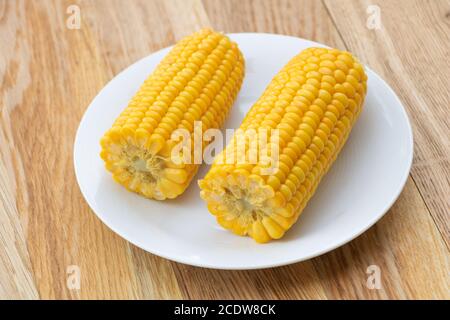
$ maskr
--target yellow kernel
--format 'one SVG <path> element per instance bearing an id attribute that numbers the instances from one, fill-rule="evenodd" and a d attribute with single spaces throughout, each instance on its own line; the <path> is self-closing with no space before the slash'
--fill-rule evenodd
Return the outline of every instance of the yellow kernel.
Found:
<path id="1" fill-rule="evenodd" d="M 344 82 L 346 78 L 346 74 L 341 70 L 340 71 L 339 69 L 334 71 L 334 78 L 337 82 L 338 83 L 342 83 Z"/>

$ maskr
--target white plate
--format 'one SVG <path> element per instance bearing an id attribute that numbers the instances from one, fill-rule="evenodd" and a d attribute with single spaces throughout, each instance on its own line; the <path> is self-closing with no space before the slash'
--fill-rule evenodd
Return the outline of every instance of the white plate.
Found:
<path id="1" fill-rule="evenodd" d="M 406 182 L 412 162 L 413 148 L 413 137 L 408 117 L 401 103 L 393 91 L 377 74 L 367 68 L 368 80 L 368 92 L 364 109 L 346 144 L 337 160 L 318 188 L 316 193 L 292 229 L 280 240 L 261 245 L 256 243 L 250 238 L 237 236 L 221 228 L 206 208 L 205 204 L 200 198 L 196 181 L 206 173 L 207 167 L 203 166 L 186 192 L 175 200 L 162 202 L 149 200 L 127 191 L 115 182 L 105 169 L 99 155 L 100 150 L 99 141 L 104 132 L 108 129 L 144 80 L 170 48 L 165 48 L 135 63 L 119 74 L 104 87 L 91 103 L 83 117 L 76 136 L 74 151 L 74 162 L 77 179 L 81 190 L 90 207 L 105 224 L 121 236 L 142 249 L 171 260 L 197 266 L 225 269 L 252 269 L 279 266 L 301 261 L 320 255 L 342 245 L 358 236 L 381 218 L 397 198 Z M 268 34 L 244 33 L 229 35 L 238 44 L 246 59 L 246 74 L 243 86 L 224 128 L 237 128 L 248 110 L 274 76 L 288 60 L 305 48 L 312 46 L 324 46 L 314 42 L 292 37 Z"/>

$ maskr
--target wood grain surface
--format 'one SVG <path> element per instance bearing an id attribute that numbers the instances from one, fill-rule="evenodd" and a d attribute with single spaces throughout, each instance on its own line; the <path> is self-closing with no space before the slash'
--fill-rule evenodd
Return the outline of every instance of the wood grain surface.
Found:
<path id="1" fill-rule="evenodd" d="M 0 299 L 109 299 L 257 298 L 262 299 L 415 299 L 419 298 L 450 299 L 450 89 L 450 0 L 413 1 L 349 0 L 308 1 L 304 0 L 168 0 L 162 1 L 122 0 L 0 0 Z M 226 271 L 197 268 L 172 262 L 145 252 L 117 236 L 96 218 L 81 195 L 73 170 L 72 151 L 75 132 L 85 109 L 101 88 L 120 71 L 135 61 L 169 45 L 205 25 L 226 32 L 264 32 L 286 34 L 309 39 L 351 51 L 383 77 L 395 90 L 405 105 L 413 125 L 415 141 L 415 155 L 411 174 L 400 197 L 385 217 L 369 230 L 345 246 L 309 261 L 272 269 L 249 271 Z M 366 284 L 369 265 L 378 265 L 381 271 L 381 289 L 369 289 Z M 72 29 L 67 26 L 71 4 L 80 8 L 80 29 Z M 381 28 L 371 29 L 367 23 L 374 5 L 380 10 Z M 71 265 L 79 268 L 81 279 L 79 288 L 70 285 Z"/>

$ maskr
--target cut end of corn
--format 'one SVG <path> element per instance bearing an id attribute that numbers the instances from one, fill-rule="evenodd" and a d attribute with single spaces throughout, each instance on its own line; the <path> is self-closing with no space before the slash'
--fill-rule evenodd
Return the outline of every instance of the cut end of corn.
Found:
<path id="1" fill-rule="evenodd" d="M 116 142 L 111 141 L 107 148 L 107 152 L 102 151 L 101 156 L 104 158 L 106 167 L 112 174 L 115 181 L 123 185 L 129 190 L 140 194 L 152 199 L 161 200 L 174 198 L 183 192 L 189 183 L 192 176 L 195 172 L 191 167 L 190 171 L 187 166 L 181 166 L 172 162 L 165 152 L 153 152 L 146 144 L 142 145 L 138 140 L 121 136 L 120 141 Z M 168 149 L 169 143 L 163 143 L 163 149 Z M 108 140 L 107 134 L 103 140 Z"/>
<path id="2" fill-rule="evenodd" d="M 250 164 L 244 166 L 214 163 L 204 179 L 199 182 L 202 198 L 206 201 L 209 211 L 216 217 L 219 224 L 239 235 L 247 235 L 262 243 L 281 238 L 291 228 L 314 193 L 320 181 L 335 160 L 361 110 L 366 92 L 366 83 L 367 77 L 361 64 L 349 53 L 334 49 L 310 48 L 303 51 L 289 62 L 274 78 L 258 101 L 254 104 L 239 128 L 243 130 L 258 128 L 279 129 L 279 162 L 275 173 L 271 175 L 261 175 L 262 163 Z"/>
<path id="3" fill-rule="evenodd" d="M 172 150 L 176 144 L 171 138 L 175 130 L 183 129 L 192 134 L 195 121 L 201 121 L 203 130 L 220 127 L 225 119 L 241 86 L 244 74 L 244 62 L 243 57 L 236 44 L 226 36 L 208 29 L 204 29 L 180 40 L 147 79 L 122 113 L 101 140 L 102 149 L 100 155 L 105 162 L 105 166 L 112 174 L 114 179 L 128 189 L 149 198 L 160 200 L 175 198 L 184 192 L 198 168 L 197 164 L 183 163 L 172 159 Z"/>

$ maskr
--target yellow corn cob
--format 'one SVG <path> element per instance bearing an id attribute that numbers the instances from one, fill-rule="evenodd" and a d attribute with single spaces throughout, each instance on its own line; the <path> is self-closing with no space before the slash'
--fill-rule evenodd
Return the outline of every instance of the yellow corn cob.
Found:
<path id="1" fill-rule="evenodd" d="M 203 180 L 199 181 L 201 196 L 207 203 L 209 211 L 215 215 L 219 224 L 239 235 L 249 235 L 260 243 L 281 238 L 294 223 L 313 194 L 321 179 L 330 167 L 344 144 L 354 123 L 360 112 L 365 97 L 367 77 L 361 64 L 349 53 L 334 49 L 310 48 L 303 51 L 289 62 L 274 78 L 258 101 L 253 106 L 245 118 L 240 128 L 244 130 L 254 128 L 279 129 L 279 157 L 278 166 L 272 175 L 262 175 L 260 159 L 256 164 L 231 164 L 223 163 L 224 155 L 230 147 L 230 143 L 215 160 L 210 170 Z"/>
<path id="2" fill-rule="evenodd" d="M 150 198 L 161 200 L 168 198 L 174 198 L 184 192 L 199 167 L 195 164 L 172 162 L 171 157 L 171 150 L 177 142 L 171 140 L 171 134 L 177 129 L 185 129 L 193 133 L 194 121 L 201 121 L 203 130 L 220 127 L 232 105 L 241 85 L 244 73 L 244 62 L 243 57 L 236 44 L 224 35 L 208 29 L 204 29 L 185 38 L 178 42 L 147 79 L 112 126 L 101 139 L 101 156 L 108 170 L 113 173 L 113 178 L 128 189 Z"/>

